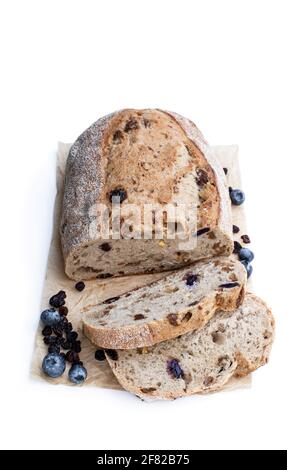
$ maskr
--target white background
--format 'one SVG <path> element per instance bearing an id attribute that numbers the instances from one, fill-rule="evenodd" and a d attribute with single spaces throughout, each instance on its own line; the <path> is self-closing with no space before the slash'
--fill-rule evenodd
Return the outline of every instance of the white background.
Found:
<path id="1" fill-rule="evenodd" d="M 286 132 L 287 78 L 286 55 L 287 34 L 286 21 L 286 1 L 179 0 L 109 1 L 17 1 L 1 2 L 0 21 L 1 69 L 0 73 L 1 153 L 1 332 L 0 405 L 1 447 L 16 449 L 117 449 L 286 448 L 287 325 L 286 306 L 287 281 L 286 276 Z M 249 230 L 256 256 L 254 279 L 256 291 L 272 306 L 277 322 L 277 336 L 270 363 L 254 374 L 252 389 L 152 404 L 146 404 L 127 393 L 87 388 L 54 387 L 45 383 L 31 383 L 28 374 L 52 227 L 52 211 L 55 193 L 55 151 L 58 140 L 71 142 L 97 118 L 121 107 L 162 107 L 188 116 L 197 123 L 211 144 L 239 144 Z"/>

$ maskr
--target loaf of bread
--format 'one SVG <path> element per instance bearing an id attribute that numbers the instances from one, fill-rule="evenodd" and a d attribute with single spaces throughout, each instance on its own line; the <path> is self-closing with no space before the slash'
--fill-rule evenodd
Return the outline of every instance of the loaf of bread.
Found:
<path id="1" fill-rule="evenodd" d="M 85 334 L 97 346 L 110 349 L 127 349 L 152 345 L 202 327 L 214 314 L 217 310 L 232 311 L 242 303 L 245 291 L 246 277 L 246 271 L 243 265 L 232 257 L 219 257 L 211 260 L 198 262 L 188 268 L 181 269 L 156 282 L 118 297 L 109 299 L 85 314 L 83 320 Z"/>
<path id="2" fill-rule="evenodd" d="M 142 110 L 126 109 L 100 119 L 84 132 L 72 146 L 67 161 L 61 227 L 61 235 L 66 274 L 71 278 L 77 280 L 166 271 L 186 266 L 195 261 L 220 255 L 229 255 L 233 250 L 230 202 L 224 173 L 197 127 L 190 121 L 174 113 L 150 109 Z M 166 216 L 166 206 L 177 207 L 182 204 L 194 217 L 194 221 L 176 214 L 173 219 Z M 108 220 L 108 232 L 103 238 L 97 231 L 102 215 L 98 206 L 107 208 Z M 149 223 L 143 219 L 144 208 L 148 205 L 156 208 Z M 112 200 L 116 197 L 121 216 L 112 215 Z M 140 209 L 140 220 L 131 217 L 131 204 Z M 157 214 L 162 210 L 163 219 L 162 230 L 158 231 Z M 169 219 L 176 233 L 173 238 L 169 235 Z M 189 249 L 181 242 L 186 239 L 193 241 Z M 119 229 L 116 236 L 112 225 L 117 222 Z M 144 230 L 149 232 L 144 239 Z"/>
<path id="3" fill-rule="evenodd" d="M 106 357 L 115 375 L 122 386 L 127 390 L 143 398 L 173 399 L 184 396 L 215 391 L 221 389 L 232 376 L 244 376 L 263 365 L 268 361 L 274 334 L 274 321 L 270 311 L 264 302 L 253 294 L 246 294 L 243 304 L 233 312 L 217 312 L 203 328 L 174 339 L 161 343 L 149 348 L 142 348 L 131 350 L 106 350 Z"/>

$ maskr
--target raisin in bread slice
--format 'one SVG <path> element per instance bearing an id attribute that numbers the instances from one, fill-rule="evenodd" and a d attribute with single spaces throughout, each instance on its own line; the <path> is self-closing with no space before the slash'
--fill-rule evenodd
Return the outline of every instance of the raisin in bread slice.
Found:
<path id="1" fill-rule="evenodd" d="M 214 314 L 219 309 L 230 311 L 235 309 L 243 301 L 246 279 L 246 269 L 237 259 L 231 258 L 216 258 L 212 260 L 197 263 L 187 269 L 180 270 L 165 277 L 147 286 L 140 288 L 116 298 L 109 299 L 84 315 L 83 319 L 85 335 L 96 345 L 105 348 L 118 349 L 127 349 L 152 345 L 202 327 Z"/>
<path id="2" fill-rule="evenodd" d="M 195 261 L 220 255 L 229 255 L 233 249 L 230 199 L 223 170 L 200 132 L 192 122 L 174 113 L 150 109 L 142 110 L 126 109 L 100 119 L 84 132 L 71 147 L 67 161 L 61 227 L 61 235 L 66 274 L 71 278 L 77 280 L 166 271 L 186 266 Z M 112 212 L 112 196 L 119 196 L 120 215 Z M 171 213 L 170 207 L 182 208 L 184 203 L 186 212 Z M 144 211 L 148 207 L 155 211 L 145 218 Z M 97 228 L 108 227 L 107 233 L 99 234 Z M 105 226 L 103 206 L 109 216 Z M 112 223 L 119 221 L 118 228 L 112 230 Z M 139 212 L 133 212 L 132 205 L 136 206 Z"/>
<path id="3" fill-rule="evenodd" d="M 129 350 L 106 351 L 106 357 L 117 379 L 125 389 L 143 398 L 151 397 L 162 399 L 173 399 L 184 396 L 215 391 L 221 389 L 232 376 L 244 376 L 263 365 L 268 361 L 274 334 L 274 321 L 270 311 L 264 302 L 253 294 L 246 294 L 243 304 L 236 310 L 232 312 L 219 312 L 201 329 L 145 349 Z"/>

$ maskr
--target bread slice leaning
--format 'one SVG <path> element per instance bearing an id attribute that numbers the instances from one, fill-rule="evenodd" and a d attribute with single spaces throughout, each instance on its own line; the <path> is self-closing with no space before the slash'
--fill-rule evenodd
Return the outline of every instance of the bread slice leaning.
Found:
<path id="1" fill-rule="evenodd" d="M 194 394 L 210 392 L 221 389 L 232 376 L 243 376 L 265 364 L 268 360 L 274 335 L 274 320 L 270 311 L 264 302 L 253 294 L 246 294 L 243 304 L 233 312 L 219 312 L 201 329 L 182 336 L 156 345 L 150 348 L 125 351 L 107 351 L 106 356 L 112 370 L 123 388 L 143 398 L 173 399 Z"/>
<path id="2" fill-rule="evenodd" d="M 232 257 L 227 258 L 223 257 L 199 263 L 173 273 L 158 281 L 118 297 L 110 299 L 95 307 L 83 317 L 84 332 L 89 339 L 98 346 L 111 349 L 128 349 L 152 345 L 204 326 L 217 310 L 232 311 L 242 303 L 245 291 L 246 277 L 246 270 L 240 262 Z"/>

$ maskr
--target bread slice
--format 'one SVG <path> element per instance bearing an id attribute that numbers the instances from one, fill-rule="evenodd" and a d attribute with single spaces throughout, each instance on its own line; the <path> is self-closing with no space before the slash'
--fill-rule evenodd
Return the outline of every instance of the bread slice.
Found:
<path id="1" fill-rule="evenodd" d="M 215 391 L 221 389 L 232 376 L 243 376 L 265 364 L 268 360 L 274 335 L 274 320 L 269 309 L 264 302 L 253 294 L 246 294 L 243 304 L 233 312 L 219 312 L 201 329 L 146 349 L 107 351 L 106 356 L 111 368 L 121 385 L 127 390 L 143 398 L 173 399 L 184 396 Z"/>
<path id="2" fill-rule="evenodd" d="M 232 311 L 242 303 L 244 295 L 246 279 L 246 270 L 240 262 L 232 257 L 228 258 L 224 257 L 201 262 L 173 273 L 160 280 L 116 298 L 109 299 L 84 315 L 83 319 L 84 327 L 84 332 L 91 341 L 100 347 L 114 349 L 127 349 L 152 345 L 202 327 L 214 314 L 217 310 Z"/>
<path id="3" fill-rule="evenodd" d="M 230 201 L 224 173 L 199 130 L 192 122 L 174 113 L 150 109 L 142 110 L 126 109 L 100 119 L 82 134 L 71 148 L 67 161 L 61 227 L 61 235 L 66 274 L 71 278 L 77 280 L 166 271 L 186 266 L 197 260 L 231 254 L 233 247 Z M 111 195 L 121 194 L 119 208 L 120 214 L 112 213 Z M 109 218 L 105 226 L 103 206 Z M 99 227 L 108 228 L 103 234 L 98 232 Z M 179 212 L 173 213 L 173 207 Z M 183 204 L 186 212 L 182 212 Z"/>

